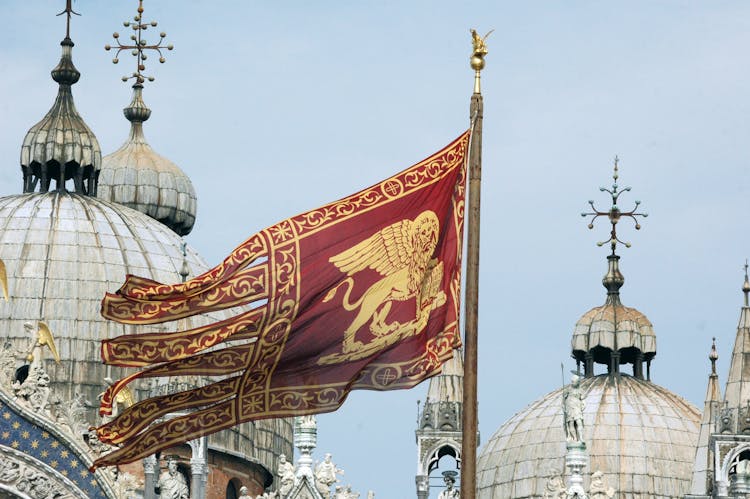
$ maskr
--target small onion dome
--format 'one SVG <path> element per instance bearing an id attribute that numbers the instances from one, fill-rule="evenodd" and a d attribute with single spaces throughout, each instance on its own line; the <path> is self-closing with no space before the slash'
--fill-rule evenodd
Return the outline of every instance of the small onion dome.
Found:
<path id="1" fill-rule="evenodd" d="M 28 131 L 23 141 L 20 161 L 23 174 L 24 192 L 34 192 L 39 185 L 39 192 L 49 192 L 51 180 L 55 180 L 57 190 L 64 191 L 66 181 L 73 179 L 75 192 L 95 196 L 97 189 L 97 180 L 101 164 L 100 146 L 95 136 L 76 110 L 71 90 L 71 86 L 79 80 L 80 74 L 72 62 L 72 48 L 75 44 L 67 37 L 61 42 L 62 54 L 60 62 L 51 72 L 52 77 L 59 85 L 58 94 L 53 105 L 44 118 Z"/>
<path id="2" fill-rule="evenodd" d="M 143 122 L 149 119 L 151 112 L 142 100 L 142 85 L 137 83 L 134 87 L 133 98 L 129 106 L 123 110 L 125 116 L 131 123 L 130 135 L 127 140 L 117 151 L 104 157 L 100 179 L 98 197 L 127 206 L 143 213 L 163 223 L 180 235 L 189 234 L 194 224 L 197 207 L 197 200 L 194 188 L 190 179 L 177 165 L 155 152 L 147 142 L 143 133 Z"/>
<path id="3" fill-rule="evenodd" d="M 608 271 L 602 282 L 608 293 L 605 304 L 587 311 L 576 323 L 572 337 L 572 356 L 579 362 L 584 362 L 586 376 L 593 376 L 593 363 L 606 364 L 611 372 L 619 372 L 619 364 L 632 364 L 634 376 L 643 379 L 643 361 L 649 364 L 656 354 L 656 338 L 651 323 L 645 315 L 636 309 L 623 306 L 620 300 L 619 290 L 624 283 L 624 278 L 619 269 L 619 256 L 611 254 L 608 258 Z"/>
<path id="4" fill-rule="evenodd" d="M 584 472 L 586 484 L 594 472 L 601 471 L 608 484 L 615 489 L 617 498 L 646 498 L 681 499 L 689 492 L 701 416 L 697 408 L 679 396 L 658 385 L 626 375 L 618 377 L 601 375 L 580 381 L 585 404 L 583 414 L 583 439 L 586 444 L 589 460 Z M 565 470 L 566 440 L 563 421 L 562 389 L 558 389 L 533 402 L 502 425 L 492 436 L 478 455 L 477 466 L 477 498 L 527 499 L 544 497 L 546 484 L 553 477 L 560 477 Z"/>

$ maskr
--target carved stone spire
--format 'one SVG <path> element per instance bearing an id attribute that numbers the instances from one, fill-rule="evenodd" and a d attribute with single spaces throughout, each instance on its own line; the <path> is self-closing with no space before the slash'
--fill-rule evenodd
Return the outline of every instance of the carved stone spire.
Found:
<path id="1" fill-rule="evenodd" d="M 691 486 L 691 494 L 701 495 L 711 488 L 714 476 L 713 453 L 710 444 L 710 435 L 716 431 L 715 424 L 718 414 L 721 396 L 716 368 L 716 362 L 718 358 L 715 339 L 713 338 L 711 349 L 708 357 L 711 364 L 711 371 L 709 377 L 697 446 Z"/>
<path id="2" fill-rule="evenodd" d="M 745 305 L 741 308 L 740 317 L 738 323 L 736 337 L 731 359 L 729 373 L 726 384 L 724 401 L 727 407 L 737 409 L 745 406 L 750 397 L 750 379 L 747 375 L 750 371 L 750 308 L 747 304 L 748 291 L 744 290 L 747 286 L 743 285 L 743 292 L 745 296 Z M 747 283 L 747 273 L 746 278 Z"/>
<path id="3" fill-rule="evenodd" d="M 418 456 L 416 480 L 417 497 L 421 499 L 429 497 L 429 475 L 437 468 L 440 457 L 444 455 L 452 455 L 459 463 L 461 458 L 462 438 L 463 376 L 463 351 L 454 349 L 454 357 L 446 362 L 441 373 L 430 380 L 427 398 L 421 411 L 419 411 L 416 431 Z"/>
<path id="4" fill-rule="evenodd" d="M 43 192 L 49 191 L 52 180 L 56 182 L 56 190 L 65 192 L 67 180 L 73 180 L 74 192 L 95 196 L 101 162 L 101 153 L 97 139 L 76 110 L 71 88 L 80 78 L 80 73 L 75 67 L 72 60 L 72 48 L 74 44 L 69 36 L 70 14 L 74 13 L 68 0 L 66 9 L 60 14 L 67 13 L 67 25 L 66 36 L 61 43 L 62 55 L 59 64 L 51 71 L 52 79 L 59 84 L 57 97 L 52 107 L 44 117 L 27 132 L 22 144 L 20 162 L 23 174 L 23 191 L 27 193 L 38 191 Z"/>
<path id="5" fill-rule="evenodd" d="M 718 378 L 715 372 L 715 361 L 718 356 L 713 348 L 709 356 L 712 366 L 703 419 L 710 417 L 711 433 L 707 455 L 696 455 L 695 471 L 691 490 L 698 492 L 706 497 L 743 497 L 750 492 L 750 462 L 746 453 L 746 439 L 750 431 L 750 305 L 748 305 L 749 287 L 746 262 L 745 269 L 745 278 L 742 288 L 744 298 L 740 313 L 723 400 L 721 405 L 717 400 L 720 395 L 718 389 Z M 721 457 L 710 455 L 713 448 Z M 703 458 L 707 460 L 706 466 L 701 465 Z M 703 438 L 703 426 L 699 437 Z M 705 473 L 701 474 L 701 468 L 706 469 Z"/>

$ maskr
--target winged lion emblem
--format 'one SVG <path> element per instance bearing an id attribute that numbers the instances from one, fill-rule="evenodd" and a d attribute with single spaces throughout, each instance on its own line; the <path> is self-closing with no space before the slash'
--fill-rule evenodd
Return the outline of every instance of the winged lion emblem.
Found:
<path id="1" fill-rule="evenodd" d="M 330 302 L 342 288 L 346 288 L 342 300 L 342 307 L 349 312 L 357 311 L 356 316 L 344 332 L 342 352 L 349 358 L 358 358 L 368 354 L 371 349 L 380 347 L 407 335 L 417 334 L 425 328 L 431 310 L 445 303 L 445 294 L 441 289 L 443 273 L 443 264 L 432 257 L 438 242 L 439 232 L 439 219 L 433 211 L 426 210 L 412 220 L 406 219 L 386 227 L 349 249 L 329 259 L 339 270 L 347 275 L 346 279 L 328 292 L 322 301 Z M 387 318 L 393 302 L 407 300 L 416 298 L 416 314 L 413 320 L 406 323 L 395 322 L 387 323 Z M 369 268 L 383 276 L 370 286 L 359 298 L 352 302 L 351 295 L 355 282 L 354 275 Z M 369 322 L 369 332 L 379 339 L 366 346 L 355 338 L 358 331 Z"/>

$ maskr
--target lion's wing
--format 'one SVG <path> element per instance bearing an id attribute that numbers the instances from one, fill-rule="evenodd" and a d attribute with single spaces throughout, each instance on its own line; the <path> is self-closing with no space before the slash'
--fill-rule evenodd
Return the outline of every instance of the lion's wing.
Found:
<path id="1" fill-rule="evenodd" d="M 413 252 L 413 222 L 407 219 L 393 224 L 383 229 L 349 249 L 330 258 L 329 261 L 343 272 L 350 276 L 366 268 L 370 268 L 385 276 L 389 275 L 409 265 Z"/>

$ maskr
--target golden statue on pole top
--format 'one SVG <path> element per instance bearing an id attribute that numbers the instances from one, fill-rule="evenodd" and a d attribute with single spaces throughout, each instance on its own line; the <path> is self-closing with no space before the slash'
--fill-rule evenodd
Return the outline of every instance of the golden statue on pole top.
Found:
<path id="1" fill-rule="evenodd" d="M 495 30 L 491 30 L 481 38 L 475 29 L 471 29 L 473 52 L 470 61 L 470 65 L 475 71 L 475 80 L 474 93 L 478 94 L 481 93 L 480 88 L 480 72 L 485 66 L 485 62 L 484 57 L 489 53 L 486 44 L 486 38 Z"/>

